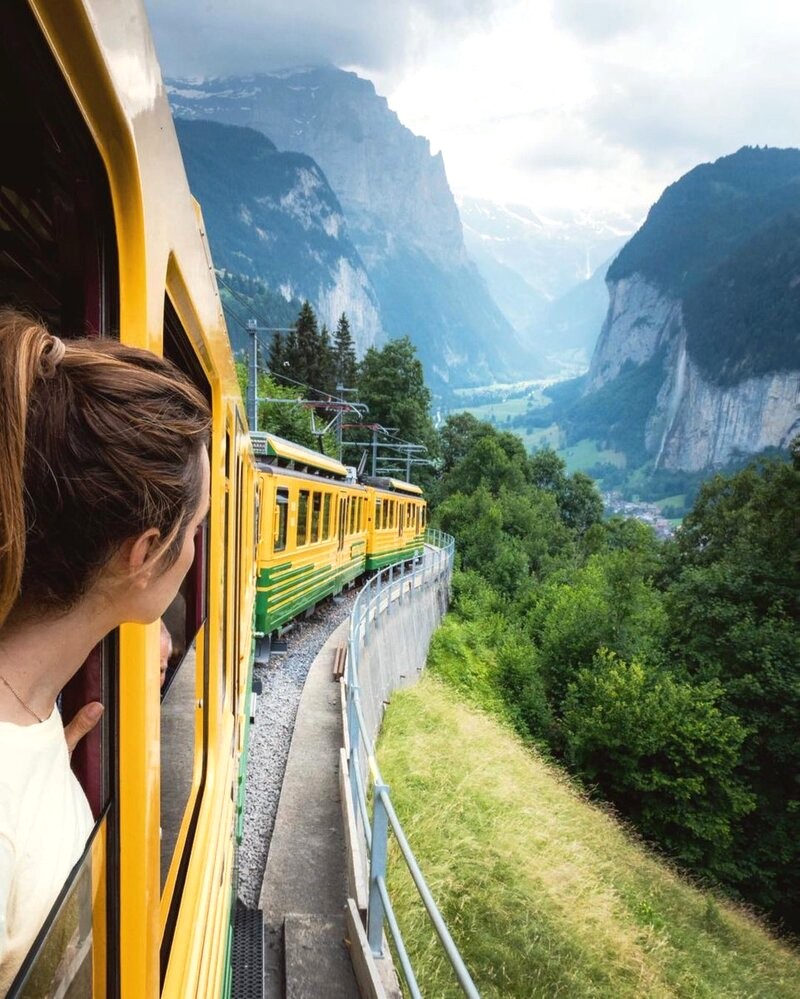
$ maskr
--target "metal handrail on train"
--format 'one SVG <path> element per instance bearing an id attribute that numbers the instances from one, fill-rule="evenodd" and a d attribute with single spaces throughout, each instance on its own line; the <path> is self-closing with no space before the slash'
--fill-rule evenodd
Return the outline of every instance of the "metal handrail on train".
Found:
<path id="1" fill-rule="evenodd" d="M 384 922 L 388 928 L 409 993 L 415 999 L 422 995 L 394 912 L 386 879 L 388 836 L 391 828 L 412 879 L 464 994 L 474 999 L 479 999 L 479 993 L 426 883 L 391 801 L 390 790 L 383 780 L 377 762 L 372 738 L 364 718 L 359 681 L 361 652 L 370 628 L 379 626 L 379 617 L 392 606 L 432 583 L 443 580 L 449 585 L 454 551 L 454 538 L 437 530 L 429 529 L 425 532 L 426 554 L 410 571 L 392 566 L 382 570 L 367 583 L 355 601 L 351 615 L 346 675 L 348 767 L 350 792 L 361 823 L 369 866 L 367 917 L 367 940 L 374 956 L 382 957 L 384 945 Z M 365 752 L 367 763 L 367 780 L 362 776 L 359 755 Z M 372 814 L 371 821 L 368 800 L 370 777 L 372 792 Z"/>

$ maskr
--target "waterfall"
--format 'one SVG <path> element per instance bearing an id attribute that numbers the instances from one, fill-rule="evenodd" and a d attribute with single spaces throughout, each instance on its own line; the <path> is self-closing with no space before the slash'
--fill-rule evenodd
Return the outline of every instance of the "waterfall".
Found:
<path id="1" fill-rule="evenodd" d="M 686 347 L 686 336 L 683 332 L 680 339 L 678 357 L 675 371 L 674 382 L 669 400 L 664 430 L 655 462 L 655 467 L 659 468 L 662 455 L 676 419 L 685 387 L 688 358 Z"/>

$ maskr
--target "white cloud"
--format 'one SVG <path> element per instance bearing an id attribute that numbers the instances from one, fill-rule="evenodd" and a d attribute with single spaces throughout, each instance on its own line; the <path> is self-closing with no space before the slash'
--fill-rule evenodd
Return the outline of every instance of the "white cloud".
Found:
<path id="1" fill-rule="evenodd" d="M 161 60 L 170 74 L 242 73 L 299 64 L 334 62 L 371 77 L 404 123 L 443 151 L 449 178 L 458 193 L 547 207 L 647 208 L 670 182 L 699 162 L 727 154 L 746 144 L 800 145 L 800 117 L 796 109 L 800 83 L 800 7 L 790 0 L 606 0 L 355 0 L 298 2 L 294 0 L 150 0 L 151 15 Z"/>
<path id="2" fill-rule="evenodd" d="M 145 0 L 163 67 L 168 75 L 224 75 L 321 63 L 358 64 L 371 71 L 395 72 L 424 57 L 430 46 L 444 35 L 456 38 L 489 20 L 495 10 L 507 6 L 510 0 L 336 0 L 204 0 Z"/>

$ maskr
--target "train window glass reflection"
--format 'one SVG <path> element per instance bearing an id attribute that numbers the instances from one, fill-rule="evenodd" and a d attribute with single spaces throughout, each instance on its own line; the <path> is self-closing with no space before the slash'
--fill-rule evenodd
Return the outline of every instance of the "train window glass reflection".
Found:
<path id="1" fill-rule="evenodd" d="M 275 524 L 274 531 L 273 548 L 274 552 L 279 552 L 286 549 L 288 515 L 289 493 L 287 488 L 278 488 L 276 496 Z"/>
<path id="2" fill-rule="evenodd" d="M 331 494 L 327 493 L 324 495 L 323 506 L 322 521 L 323 525 L 322 534 L 323 540 L 328 540 L 331 533 Z"/>
<path id="3" fill-rule="evenodd" d="M 309 491 L 301 490 L 299 493 L 297 523 L 297 547 L 304 546 L 307 542 Z"/>
<path id="4" fill-rule="evenodd" d="M 318 541 L 320 536 L 320 518 L 322 506 L 322 495 L 318 492 L 314 492 L 312 496 L 311 515 L 311 536 L 310 540 L 312 544 Z"/>

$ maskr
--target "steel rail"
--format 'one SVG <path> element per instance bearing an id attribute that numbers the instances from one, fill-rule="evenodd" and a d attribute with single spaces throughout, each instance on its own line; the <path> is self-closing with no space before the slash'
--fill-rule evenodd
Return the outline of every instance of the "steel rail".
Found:
<path id="1" fill-rule="evenodd" d="M 389 788 L 384 784 L 362 708 L 359 678 L 359 661 L 370 627 L 379 627 L 379 618 L 396 603 L 402 604 L 404 591 L 411 597 L 415 591 L 432 581 L 447 576 L 448 583 L 455 546 L 452 537 L 434 529 L 427 529 L 424 536 L 429 557 L 420 559 L 410 573 L 402 570 L 396 576 L 393 565 L 381 570 L 367 583 L 357 598 L 351 613 L 346 678 L 348 739 L 350 750 L 348 765 L 351 770 L 349 785 L 361 819 L 365 844 L 369 858 L 369 902 L 367 914 L 368 941 L 373 954 L 380 956 L 383 951 L 383 922 L 388 925 L 404 978 L 413 999 L 422 997 L 392 904 L 385 878 L 389 827 L 396 838 L 404 861 L 462 990 L 471 999 L 479 999 L 480 995 L 440 912 L 403 830 L 391 800 Z M 366 788 L 361 773 L 361 756 L 362 751 L 373 791 L 372 818 L 370 822 Z"/>

